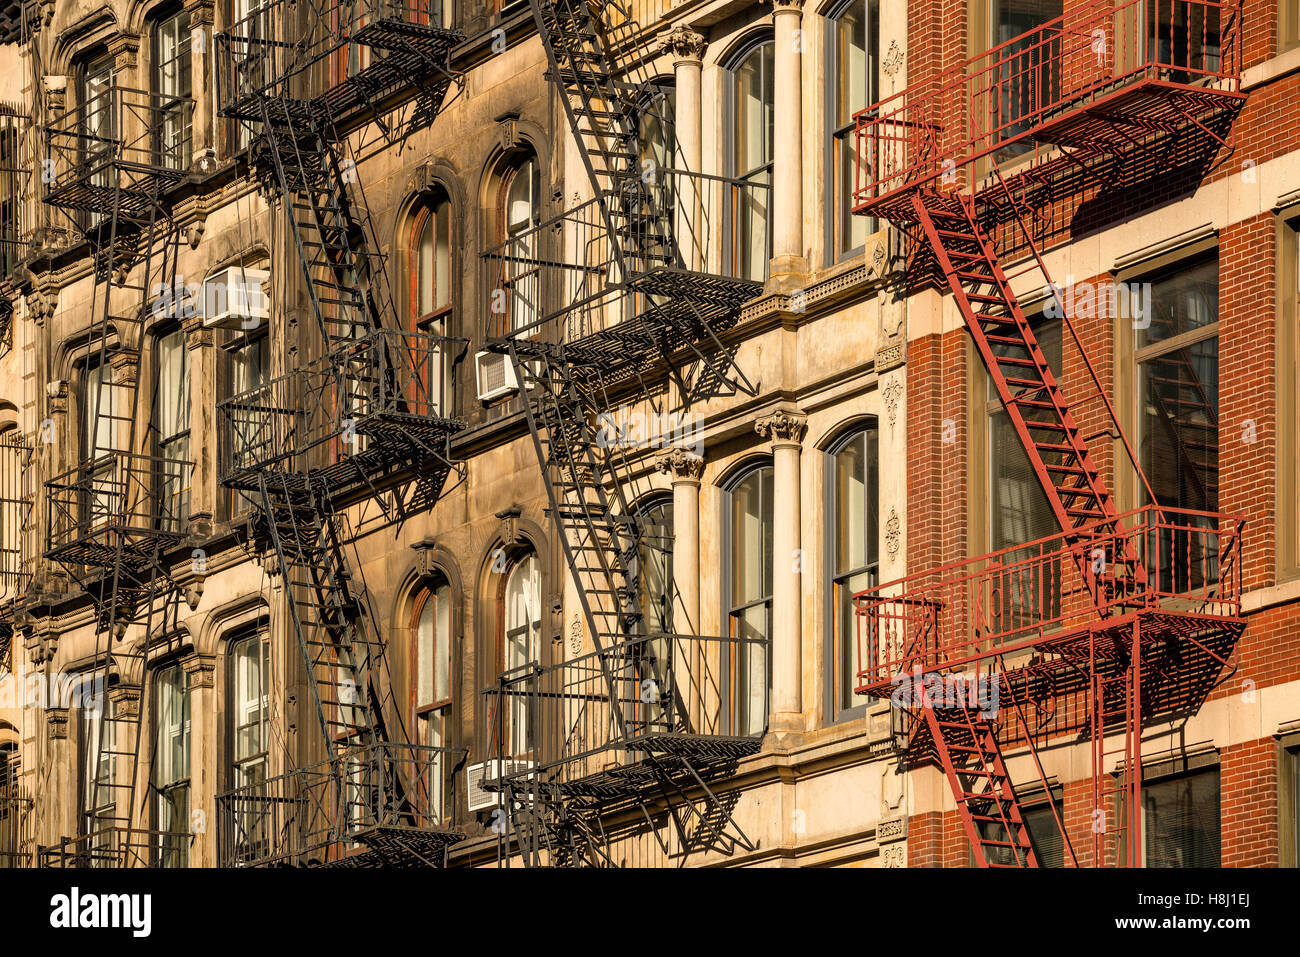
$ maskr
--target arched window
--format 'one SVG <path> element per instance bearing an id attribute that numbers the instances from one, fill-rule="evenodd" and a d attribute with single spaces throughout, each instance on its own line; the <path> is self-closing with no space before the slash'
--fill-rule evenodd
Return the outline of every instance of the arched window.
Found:
<path id="1" fill-rule="evenodd" d="M 526 331 L 540 316 L 539 235 L 536 228 L 540 223 L 540 168 L 535 155 L 530 151 L 506 172 L 501 181 L 501 219 L 499 229 L 499 242 L 508 243 L 507 258 L 503 263 L 502 287 L 508 301 L 511 324 L 510 332 Z"/>
<path id="2" fill-rule="evenodd" d="M 770 192 L 774 135 L 774 42 L 769 38 L 750 47 L 735 60 L 729 71 L 730 78 L 727 105 L 729 116 L 727 134 L 730 140 L 725 157 L 727 176 L 745 183 L 759 184 L 770 188 L 748 188 L 740 184 L 728 190 L 730 234 L 727 245 L 729 273 L 758 281 L 765 278 L 770 257 Z"/>
<path id="3" fill-rule="evenodd" d="M 729 486 L 726 496 L 724 524 L 729 570 L 725 583 L 728 636 L 733 639 L 732 666 L 726 669 L 732 686 L 728 689 L 731 725 L 734 734 L 759 734 L 765 729 L 770 678 L 768 661 L 772 627 L 773 557 L 773 470 L 770 464 L 748 470 Z"/>
<path id="4" fill-rule="evenodd" d="M 671 496 L 658 496 L 636 511 L 642 527 L 642 538 L 638 566 L 638 587 L 643 624 L 648 634 L 671 633 L 673 618 L 672 558 L 673 552 L 673 505 Z"/>
<path id="5" fill-rule="evenodd" d="M 852 214 L 853 192 L 856 180 L 857 160 L 853 115 L 878 101 L 878 0 L 848 0 L 831 13 L 826 32 L 828 133 L 826 182 L 829 208 L 827 218 L 828 261 L 834 262 L 862 249 L 869 232 L 875 228 L 873 219 Z"/>
<path id="6" fill-rule="evenodd" d="M 439 192 L 417 210 L 411 224 L 408 267 L 409 283 L 408 296 L 410 329 L 434 336 L 450 335 L 452 307 L 452 207 L 446 195 Z M 419 381 L 417 388 L 424 391 L 424 396 L 412 397 L 418 406 L 423 406 L 426 398 L 430 413 L 443 415 L 446 408 L 445 381 L 445 352 L 440 345 L 430 350 L 418 349 L 415 356 Z"/>
<path id="7" fill-rule="evenodd" d="M 516 556 L 505 577 L 500 598 L 498 648 L 498 671 L 510 672 L 539 660 L 541 649 L 541 595 L 540 566 L 536 553 L 530 549 Z M 519 757 L 527 754 L 530 742 L 527 703 L 523 695 L 509 697 L 505 707 L 503 737 L 509 755 Z"/>
<path id="8" fill-rule="evenodd" d="M 860 710 L 863 702 L 853 694 L 860 666 L 852 595 L 876 585 L 878 565 L 878 433 L 874 419 L 869 425 L 842 438 L 829 450 L 828 514 L 833 519 L 828 538 L 831 578 L 829 646 L 826 653 L 827 721 L 835 721 Z"/>
<path id="9" fill-rule="evenodd" d="M 412 608 L 411 628 L 414 636 L 415 656 L 414 707 L 417 744 L 440 749 L 450 746 L 453 686 L 452 591 L 445 578 L 438 577 L 418 594 Z M 441 752 L 430 753 L 427 768 L 428 810 L 431 820 L 443 820 L 447 810 L 447 764 Z"/>

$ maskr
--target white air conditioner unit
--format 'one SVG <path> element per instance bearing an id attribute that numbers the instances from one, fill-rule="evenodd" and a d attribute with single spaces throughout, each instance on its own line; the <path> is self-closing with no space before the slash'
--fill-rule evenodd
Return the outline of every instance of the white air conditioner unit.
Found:
<path id="1" fill-rule="evenodd" d="M 269 322 L 269 300 L 263 286 L 270 280 L 268 270 L 232 266 L 215 273 L 204 281 L 204 326 L 208 328 L 221 328 L 249 331 Z"/>
<path id="2" fill-rule="evenodd" d="M 478 397 L 480 401 L 486 402 L 518 390 L 518 383 L 512 362 L 507 355 L 485 351 L 478 351 L 475 356 L 475 361 Z"/>
<path id="3" fill-rule="evenodd" d="M 485 789 L 484 783 L 498 781 L 503 777 L 525 771 L 533 767 L 533 762 L 525 760 L 505 760 L 495 759 L 467 767 L 467 793 L 468 811 L 475 812 L 502 806 L 501 791 Z"/>

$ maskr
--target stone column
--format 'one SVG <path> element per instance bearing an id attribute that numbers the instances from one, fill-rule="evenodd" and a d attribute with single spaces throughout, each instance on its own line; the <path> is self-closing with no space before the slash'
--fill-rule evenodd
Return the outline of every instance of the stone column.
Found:
<path id="1" fill-rule="evenodd" d="M 215 795 L 220 778 L 218 707 L 214 685 L 215 660 L 213 656 L 191 653 L 182 659 L 181 664 L 187 677 L 191 722 L 190 755 L 190 798 L 191 818 L 187 826 L 192 836 L 189 857 L 190 867 L 216 867 L 216 836 Z"/>
<path id="2" fill-rule="evenodd" d="M 773 231 L 773 256 L 769 270 L 768 291 L 789 292 L 802 286 L 808 270 L 803 247 L 802 147 L 801 48 L 803 41 L 801 26 L 803 0 L 774 0 L 774 100 L 775 122 L 771 224 Z"/>
<path id="3" fill-rule="evenodd" d="M 794 410 L 779 410 L 757 420 L 754 427 L 759 434 L 771 439 L 774 468 L 773 499 L 773 574 L 771 655 L 772 659 L 772 694 L 769 730 L 776 732 L 803 732 L 802 697 L 801 556 L 800 477 L 801 441 L 806 427 L 806 416 Z"/>
<path id="4" fill-rule="evenodd" d="M 672 611 L 674 633 L 699 635 L 700 595 L 699 543 L 699 503 L 700 481 L 703 469 L 703 459 L 683 449 L 673 449 L 660 456 L 657 467 L 671 477 L 673 496 L 673 547 L 672 574 L 676 597 Z"/>
<path id="5" fill-rule="evenodd" d="M 704 37 L 682 24 L 671 30 L 664 39 L 664 47 L 672 54 L 675 80 L 675 97 L 676 155 L 672 162 L 675 168 L 698 174 L 702 172 L 701 82 L 702 56 L 706 43 Z M 706 251 L 701 245 L 707 238 L 702 234 L 703 220 L 701 214 L 703 195 L 703 181 L 694 177 L 678 176 L 674 184 L 677 204 L 675 233 L 686 268 L 696 270 L 703 269 Z"/>
<path id="6" fill-rule="evenodd" d="M 186 0 L 185 7 L 189 15 L 191 38 L 191 68 L 193 105 L 192 120 L 192 165 L 204 173 L 215 168 L 214 161 L 215 132 L 213 128 L 215 91 L 211 88 L 214 23 L 214 0 Z"/>

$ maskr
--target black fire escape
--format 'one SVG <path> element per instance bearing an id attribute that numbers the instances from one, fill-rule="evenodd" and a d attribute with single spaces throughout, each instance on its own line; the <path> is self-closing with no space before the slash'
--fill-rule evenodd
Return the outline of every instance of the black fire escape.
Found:
<path id="1" fill-rule="evenodd" d="M 744 304 L 761 292 L 761 283 L 732 267 L 740 211 L 762 204 L 767 185 L 708 176 L 662 163 L 673 144 L 653 143 L 651 131 L 672 129 L 636 52 L 642 29 L 621 3 L 593 6 L 577 0 L 532 0 L 532 12 L 572 134 L 578 143 L 593 197 L 485 254 L 487 288 L 493 290 L 495 333 L 488 346 L 511 357 L 549 497 L 550 509 L 578 595 L 593 651 L 561 661 L 509 670 L 484 695 L 484 712 L 495 754 L 484 774 L 483 789 L 498 792 L 501 860 L 521 859 L 526 865 L 608 865 L 620 862 L 614 847 L 620 834 L 651 833 L 664 854 L 682 861 L 692 852 L 753 849 L 731 817 L 733 799 L 714 790 L 741 757 L 757 752 L 762 735 L 733 721 L 730 676 L 747 654 L 762 654 L 740 638 L 691 635 L 694 622 L 672 634 L 645 614 L 643 567 L 653 534 L 637 511 L 646 452 L 623 440 L 613 417 L 621 406 L 681 413 L 699 400 L 752 388 L 734 362 L 735 346 L 725 341 Z"/>
<path id="2" fill-rule="evenodd" d="M 284 581 L 292 630 L 303 658 L 323 754 L 268 780 L 241 782 L 218 798 L 221 864 L 441 865 L 447 848 L 463 838 L 444 812 L 443 789 L 464 754 L 410 742 L 393 697 L 385 649 L 359 566 L 349 555 L 357 535 L 348 508 L 377 500 L 392 521 L 435 502 L 454 470 L 449 439 L 462 426 L 447 411 L 458 339 L 403 330 L 390 288 L 385 261 L 357 174 L 362 136 L 375 129 L 389 146 L 434 119 L 452 80 L 450 52 L 461 37 L 441 25 L 437 8 L 425 0 L 352 2 L 272 0 L 216 38 L 220 113 L 237 121 L 248 146 L 250 172 L 288 215 L 313 328 L 301 336 L 299 366 L 218 406 L 223 444 L 222 481 L 257 504 L 257 537 L 266 544 Z"/>

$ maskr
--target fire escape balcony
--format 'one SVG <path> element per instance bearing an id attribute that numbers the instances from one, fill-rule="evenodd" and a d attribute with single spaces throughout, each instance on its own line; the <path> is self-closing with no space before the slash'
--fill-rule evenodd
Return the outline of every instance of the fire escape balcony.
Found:
<path id="1" fill-rule="evenodd" d="M 726 771 L 738 759 L 758 751 L 767 724 L 766 641 L 661 634 L 642 636 L 552 665 L 527 665 L 501 674 L 496 685 L 483 690 L 484 722 L 491 736 L 489 766 L 501 773 L 485 777 L 483 789 L 533 797 L 541 793 L 606 807 L 626 800 L 653 799 L 669 776 L 680 785 L 700 784 Z"/>
<path id="2" fill-rule="evenodd" d="M 162 555 L 185 540 L 186 504 L 194 465 L 190 461 L 107 450 L 46 482 L 49 506 L 48 548 L 45 556 L 71 568 L 117 570 L 125 583 L 148 580 L 149 570 Z"/>
<path id="3" fill-rule="evenodd" d="M 1092 0 L 1037 28 L 911 86 L 856 115 L 857 174 L 854 212 L 905 221 L 914 218 L 909 195 L 916 190 L 937 194 L 961 188 L 960 168 L 984 158 L 1007 165 L 1023 185 L 1042 184 L 1094 161 L 1130 156 L 1193 127 L 1219 145 L 1245 96 L 1240 90 L 1241 0 Z"/>
<path id="4" fill-rule="evenodd" d="M 116 219 L 117 231 L 151 222 L 166 191 L 189 175 L 193 101 L 187 97 L 164 96 L 111 84 L 82 103 L 53 119 L 45 129 L 56 172 L 44 201 L 65 210 L 89 226 L 107 228 L 109 220 Z"/>
<path id="5" fill-rule="evenodd" d="M 33 813 L 34 803 L 30 797 L 24 794 L 13 766 L 5 761 L 0 763 L 0 869 L 24 867 L 31 867 Z M 8 661 L 5 648 L 0 648 L 0 675 L 8 671 Z"/>
<path id="6" fill-rule="evenodd" d="M 463 749 L 384 743 L 359 747 L 335 758 L 235 788 L 217 796 L 219 867 L 294 866 L 368 867 L 373 866 L 441 866 L 446 849 L 465 838 L 453 821 L 455 781 L 467 752 Z"/>
<path id="7" fill-rule="evenodd" d="M 766 182 L 725 178 L 671 169 L 657 169 L 653 181 L 634 180 L 624 198 L 607 197 L 614 229 L 611 234 L 600 199 L 589 200 L 514 236 L 483 254 L 483 280 L 491 298 L 490 348 L 505 352 L 511 344 L 525 358 L 530 354 L 563 355 L 566 361 L 628 372 L 705 338 L 710 328 L 735 317 L 741 306 L 761 292 L 763 271 L 770 253 L 768 231 L 771 186 Z"/>
<path id="8" fill-rule="evenodd" d="M 180 860 L 193 843 L 194 835 L 184 832 L 170 832 L 105 824 L 84 836 L 62 838 L 59 844 L 40 847 L 37 852 L 37 866 L 44 868 L 71 869 L 89 869 L 160 868 L 174 866 L 173 861 Z"/>
<path id="9" fill-rule="evenodd" d="M 227 487 L 254 492 L 265 479 L 291 491 L 311 481 L 326 483 L 338 504 L 346 504 L 352 494 L 369 494 L 402 482 L 427 467 L 448 466 L 448 439 L 465 424 L 447 414 L 449 397 L 455 394 L 456 360 L 466 340 L 426 334 L 375 330 L 298 371 L 281 376 L 218 404 L 223 459 L 220 479 Z"/>
<path id="10" fill-rule="evenodd" d="M 896 580 L 855 595 L 859 660 L 858 693 L 888 700 L 902 681 L 936 673 L 1001 672 L 1013 688 L 1036 682 L 1056 682 L 1032 697 L 1060 693 L 1068 676 L 1098 648 L 1108 655 L 1110 640 L 1122 645 L 1135 620 L 1139 623 L 1144 655 L 1164 654 L 1174 643 L 1183 645 L 1179 670 L 1186 678 L 1205 668 L 1216 673 L 1241 628 L 1241 518 L 1222 514 L 1147 506 L 1067 537 L 1060 534 Z"/>
<path id="11" fill-rule="evenodd" d="M 263 109 L 270 106 L 273 118 L 293 123 L 320 122 L 324 128 L 346 128 L 375 117 L 388 105 L 417 90 L 436 98 L 430 113 L 435 112 L 452 77 L 449 68 L 450 51 L 464 37 L 441 24 L 442 5 L 426 0 L 270 0 L 214 38 L 219 102 L 222 115 L 252 122 L 264 120 Z"/>

